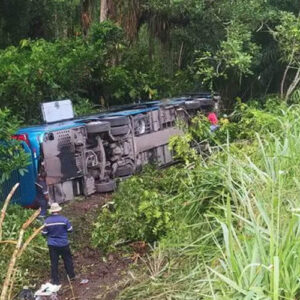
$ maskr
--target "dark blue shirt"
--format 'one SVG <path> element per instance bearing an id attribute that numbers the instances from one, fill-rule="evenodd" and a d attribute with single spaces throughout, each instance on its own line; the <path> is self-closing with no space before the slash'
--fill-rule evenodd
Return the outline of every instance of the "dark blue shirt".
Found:
<path id="1" fill-rule="evenodd" d="M 47 195 L 48 194 L 47 185 L 45 181 L 39 179 L 35 182 L 37 195 L 36 195 L 38 202 L 41 199 L 45 199 L 45 195 Z"/>
<path id="2" fill-rule="evenodd" d="M 35 181 L 37 196 L 36 194 L 36 199 L 37 203 L 41 209 L 40 217 L 41 216 L 46 217 L 47 212 L 47 208 L 48 204 L 47 205 L 47 200 L 44 195 L 48 195 L 47 186 L 45 180 L 38 179 L 36 183 Z"/>
<path id="3" fill-rule="evenodd" d="M 47 241 L 48 245 L 52 246 L 61 247 L 67 246 L 69 244 L 68 237 L 68 232 L 72 232 L 73 229 L 68 219 L 65 217 L 61 215 L 57 214 L 53 214 L 47 218 L 46 219 L 44 224 L 45 226 L 42 231 L 43 235 L 47 236 Z"/>

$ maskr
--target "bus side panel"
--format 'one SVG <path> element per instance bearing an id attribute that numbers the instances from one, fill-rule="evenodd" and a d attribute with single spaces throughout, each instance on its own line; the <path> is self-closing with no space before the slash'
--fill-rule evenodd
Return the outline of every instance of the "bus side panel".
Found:
<path id="1" fill-rule="evenodd" d="M 12 203 L 16 203 L 25 206 L 33 206 L 36 195 L 35 182 L 36 178 L 35 177 L 34 167 L 32 159 L 32 154 L 30 149 L 27 144 L 23 143 L 22 144 L 25 152 L 29 154 L 29 158 L 30 162 L 26 167 L 26 171 L 22 177 L 18 171 L 13 171 L 9 179 L 2 185 L 0 199 L 3 201 L 9 193 L 13 186 L 19 181 L 20 184 L 14 195 L 12 199 Z"/>
<path id="2" fill-rule="evenodd" d="M 1 185 L 1 191 L 0 198 L 1 202 L 4 201 L 7 196 L 11 190 L 14 185 L 18 182 L 19 182 L 19 178 L 20 176 L 18 172 L 17 171 L 13 171 L 11 174 L 10 178 Z M 16 191 L 13 197 L 12 202 L 17 203 L 21 203 L 22 196 L 20 186 Z"/>
<path id="3" fill-rule="evenodd" d="M 26 167 L 26 173 L 22 176 L 18 175 L 20 176 L 20 188 L 22 196 L 22 198 L 20 204 L 23 206 L 32 206 L 34 203 L 36 196 L 36 190 L 35 185 L 36 179 L 36 175 L 34 163 L 32 159 L 33 156 L 30 148 L 25 143 L 24 148 L 25 152 L 29 154 L 30 156 L 30 161 L 28 165 Z"/>

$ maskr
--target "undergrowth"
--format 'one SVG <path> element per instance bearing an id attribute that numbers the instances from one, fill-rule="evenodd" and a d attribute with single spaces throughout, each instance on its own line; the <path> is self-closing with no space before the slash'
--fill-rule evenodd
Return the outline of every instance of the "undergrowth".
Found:
<path id="1" fill-rule="evenodd" d="M 207 132 L 194 129 L 202 126 L 196 119 L 192 122 L 197 125 L 186 133 L 192 136 L 189 143 L 182 143 L 179 136 L 173 143 L 185 148 L 178 151 L 186 165 L 161 171 L 148 170 L 142 177 L 135 177 L 123 183 L 114 199 L 115 203 L 113 211 L 107 211 L 103 216 L 99 216 L 93 235 L 94 244 L 109 250 L 121 240 L 142 240 L 152 243 L 158 241 L 151 255 L 143 260 L 149 273 L 136 275 L 136 281 L 120 295 L 120 299 L 298 299 L 300 292 L 300 270 L 298 257 L 300 250 L 299 204 L 300 182 L 298 176 L 300 169 L 300 127 L 299 119 L 300 107 L 296 105 L 291 107 L 271 101 L 262 108 L 239 103 L 236 111 L 224 123 L 219 131 L 204 138 L 214 147 L 209 157 L 189 155 L 190 143 L 200 143 L 202 137 L 196 132 Z"/>
<path id="2" fill-rule="evenodd" d="M 39 234 L 29 245 L 20 259 L 17 266 L 16 279 L 14 288 L 17 292 L 23 285 L 32 286 L 38 283 L 38 280 L 43 272 L 49 269 L 48 256 L 45 239 Z M 20 206 L 16 205 L 9 205 L 3 225 L 3 241 L 12 240 L 17 240 L 19 231 L 22 225 L 32 214 L 32 210 L 27 210 Z M 1 287 L 5 278 L 9 262 L 15 246 L 14 244 L 1 243 L 0 246 L 0 285 Z M 26 230 L 24 237 L 24 241 L 41 225 L 36 220 L 35 223 Z"/>

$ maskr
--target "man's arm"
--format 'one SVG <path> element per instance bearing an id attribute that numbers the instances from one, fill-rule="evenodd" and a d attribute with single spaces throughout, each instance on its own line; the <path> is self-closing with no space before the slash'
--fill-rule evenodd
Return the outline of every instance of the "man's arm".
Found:
<path id="1" fill-rule="evenodd" d="M 45 223 L 44 226 L 41 232 L 43 236 L 45 236 L 46 237 L 48 233 L 48 230 L 46 226 L 45 227 Z"/>
<path id="2" fill-rule="evenodd" d="M 44 193 L 44 196 L 47 202 L 49 202 L 49 193 L 47 192 L 48 193 Z"/>
<path id="3" fill-rule="evenodd" d="M 68 232 L 72 232 L 73 230 L 73 228 L 71 224 L 67 218 L 66 220 L 66 224 L 67 230 Z"/>
<path id="4" fill-rule="evenodd" d="M 43 182 L 42 185 L 42 191 L 45 198 L 48 203 L 49 200 L 49 195 L 46 182 Z"/>

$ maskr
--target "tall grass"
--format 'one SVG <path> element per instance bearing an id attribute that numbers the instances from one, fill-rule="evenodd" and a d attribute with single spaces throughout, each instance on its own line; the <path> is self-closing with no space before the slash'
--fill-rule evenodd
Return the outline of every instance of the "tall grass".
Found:
<path id="1" fill-rule="evenodd" d="M 277 124 L 278 130 L 272 133 L 266 132 L 262 134 L 258 132 L 252 144 L 244 146 L 224 145 L 221 153 L 191 170 L 179 194 L 173 199 L 179 226 L 172 229 L 161 242 L 157 250 L 161 254 L 154 256 L 160 258 L 161 272 L 156 272 L 157 276 L 142 276 L 135 285 L 120 294 L 123 299 L 298 299 L 300 295 L 300 195 L 300 136 L 299 107 L 295 106 L 282 112 Z"/>
<path id="2" fill-rule="evenodd" d="M 273 298 L 295 299 L 299 290 L 299 280 L 300 270 L 298 256 L 300 252 L 299 227 L 299 220 L 296 212 L 300 202 L 299 186 L 297 178 L 300 170 L 300 154 L 298 150 L 300 146 L 300 136 L 298 118 L 286 118 L 282 124 L 282 135 L 268 135 L 264 141 L 257 135 L 258 146 L 254 162 L 249 156 L 245 155 L 243 160 L 237 158 L 230 153 L 226 162 L 227 178 L 225 182 L 227 188 L 230 193 L 225 205 L 220 207 L 224 212 L 224 218 L 216 217 L 223 231 L 223 239 L 221 243 L 216 243 L 219 249 L 219 263 L 217 267 L 207 266 L 211 273 L 211 279 L 207 279 L 219 294 L 243 297 L 246 299 Z"/>

